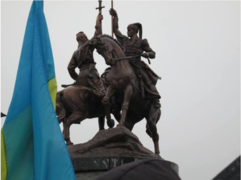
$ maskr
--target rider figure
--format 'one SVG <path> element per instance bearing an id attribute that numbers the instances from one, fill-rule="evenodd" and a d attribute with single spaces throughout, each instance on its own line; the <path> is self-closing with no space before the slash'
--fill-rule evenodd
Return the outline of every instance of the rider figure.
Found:
<path id="1" fill-rule="evenodd" d="M 78 48 L 74 53 L 69 63 L 68 67 L 68 71 L 70 75 L 76 82 L 75 84 L 90 88 L 93 92 L 93 93 L 99 97 L 104 97 L 105 93 L 104 87 L 97 70 L 95 67 L 95 63 L 93 55 L 94 47 L 90 46 L 89 45 L 89 41 L 90 42 L 84 32 L 80 32 L 76 35 L 76 39 L 78 43 Z M 103 16 L 99 13 L 96 20 L 95 32 L 94 37 L 101 35 L 102 35 L 102 29 L 101 22 L 103 18 Z M 76 73 L 75 70 L 78 66 L 79 70 L 79 74 Z"/>
<path id="2" fill-rule="evenodd" d="M 155 109 L 156 108 L 157 109 L 161 107 L 160 102 L 159 103 L 160 96 L 155 86 L 157 82 L 158 79 L 160 79 L 149 67 L 149 66 L 142 61 L 141 60 L 141 56 L 152 59 L 155 58 L 155 52 L 151 49 L 147 40 L 148 39 L 142 39 L 142 25 L 139 23 L 130 24 L 127 28 L 127 33 L 128 37 L 122 34 L 118 29 L 118 16 L 115 10 L 114 9 L 110 9 L 110 15 L 114 16 L 113 21 L 113 30 L 116 37 L 123 47 L 126 56 L 132 56 L 141 55 L 139 56 L 129 60 L 129 62 L 133 69 L 139 81 L 140 86 L 140 90 L 143 98 L 147 97 L 148 99 L 152 100 Z M 139 33 L 139 38 L 137 35 L 138 31 Z"/>

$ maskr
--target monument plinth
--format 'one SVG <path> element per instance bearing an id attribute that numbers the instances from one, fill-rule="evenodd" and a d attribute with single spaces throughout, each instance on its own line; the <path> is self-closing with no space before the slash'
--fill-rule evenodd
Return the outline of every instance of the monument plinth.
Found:
<path id="1" fill-rule="evenodd" d="M 101 174 L 116 167 L 132 162 L 147 159 L 160 159 L 164 161 L 166 166 L 171 166 L 174 171 L 178 172 L 178 166 L 174 163 L 166 161 L 143 146 L 136 135 L 135 135 L 130 131 L 126 128 L 121 126 L 122 127 L 112 128 L 105 130 L 99 131 L 91 140 L 86 143 L 68 146 L 68 148 L 76 174 L 77 179 L 86 180 L 91 180 L 97 178 Z"/>

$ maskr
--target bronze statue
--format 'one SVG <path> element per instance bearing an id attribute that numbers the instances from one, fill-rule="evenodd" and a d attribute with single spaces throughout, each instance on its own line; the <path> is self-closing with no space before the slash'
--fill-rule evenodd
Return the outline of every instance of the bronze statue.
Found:
<path id="1" fill-rule="evenodd" d="M 94 47 L 89 45 L 90 42 L 84 32 L 81 32 L 76 35 L 76 37 L 78 44 L 78 49 L 74 53 L 72 57 L 68 66 L 68 70 L 70 75 L 76 82 L 72 85 L 68 85 L 64 87 L 68 87 L 67 88 L 57 93 L 56 106 L 56 110 L 58 118 L 60 123 L 63 122 L 63 133 L 67 144 L 73 144 L 70 139 L 69 133 L 69 128 L 73 123 L 77 124 L 87 118 L 92 118 L 99 117 L 99 130 L 104 129 L 104 123 L 105 111 L 103 106 L 101 102 L 102 97 L 105 95 L 105 91 L 104 87 L 97 70 L 95 67 L 95 62 L 93 56 Z M 97 17 L 94 37 L 102 34 L 102 30 L 101 23 L 103 17 L 100 12 Z M 109 127 L 113 127 L 115 121 L 111 120 L 107 122 Z M 79 70 L 79 74 L 76 73 L 75 70 L 78 66 Z M 119 113 L 115 113 L 117 118 Z"/>
<path id="2" fill-rule="evenodd" d="M 94 49 L 93 47 L 88 46 L 88 39 L 84 32 L 80 32 L 76 35 L 76 39 L 78 43 L 78 48 L 74 53 L 69 63 L 68 68 L 69 73 L 71 77 L 75 80 L 77 85 L 81 85 L 85 87 L 91 88 L 96 95 L 100 97 L 103 97 L 105 93 L 103 85 L 100 79 L 99 73 L 95 67 L 95 62 L 93 57 L 93 53 Z M 101 23 L 103 16 L 99 13 L 98 17 L 97 15 L 96 26 L 95 25 L 96 30 L 94 36 L 95 37 L 102 34 L 102 30 Z M 76 73 L 75 70 L 78 66 L 79 70 L 79 74 Z"/>
<path id="3" fill-rule="evenodd" d="M 116 11 L 112 8 L 109 13 L 114 16 L 113 21 L 113 31 L 117 38 L 117 41 L 107 35 L 102 35 L 102 31 L 101 22 L 103 18 L 101 14 L 101 1 L 99 1 L 99 14 L 96 21 L 96 30 L 93 38 L 90 41 L 83 32 L 77 33 L 78 48 L 73 55 L 68 66 L 69 75 L 76 81 L 73 85 L 66 85 L 67 88 L 57 93 L 57 105 L 56 111 L 58 116 L 59 122 L 63 122 L 64 126 L 63 133 L 67 144 L 72 144 L 69 135 L 69 129 L 72 123 L 80 123 L 83 119 L 99 117 L 99 130 L 104 129 L 104 118 L 107 117 L 107 123 L 110 128 L 114 126 L 114 120 L 111 119 L 111 113 L 114 115 L 120 126 L 125 126 L 131 131 L 135 124 L 145 118 L 147 120 L 146 133 L 153 139 L 156 154 L 159 154 L 159 137 L 156 125 L 160 119 L 161 113 L 159 100 L 160 96 L 155 86 L 159 77 L 150 69 L 148 65 L 141 61 L 141 56 L 148 58 L 155 58 L 155 53 L 150 47 L 146 39 L 142 39 L 142 27 L 140 23 L 132 24 L 128 26 L 128 35 L 130 39 L 126 36 L 122 35 L 118 29 L 118 17 Z M 95 67 L 95 62 L 93 56 L 93 51 L 96 47 L 98 53 L 104 57 L 106 64 L 112 66 L 103 73 L 100 79 L 97 69 Z M 79 74 L 75 73 L 75 68 L 79 68 Z M 140 37 L 136 36 L 139 31 Z"/>
<path id="4" fill-rule="evenodd" d="M 141 93 L 143 98 L 147 98 L 152 101 L 155 108 L 157 109 L 161 107 L 160 102 L 159 103 L 160 96 L 155 86 L 157 82 L 157 80 L 161 78 L 153 72 L 149 67 L 149 66 L 142 61 L 141 60 L 141 56 L 152 59 L 155 58 L 155 52 L 151 49 L 147 40 L 148 39 L 142 39 L 142 25 L 139 23 L 130 24 L 127 28 L 127 31 L 128 37 L 122 34 L 118 29 L 118 17 L 117 13 L 114 9 L 110 9 L 110 13 L 113 17 L 113 29 L 114 33 L 118 40 L 124 48 L 124 52 L 126 56 L 133 56 L 133 58 L 129 59 L 129 62 L 133 69 L 137 77 L 137 79 L 139 83 Z M 139 38 L 137 34 L 137 33 L 139 32 Z"/>
<path id="5" fill-rule="evenodd" d="M 97 37 L 92 40 L 92 43 L 97 50 L 97 52 L 103 56 L 107 64 L 111 66 L 111 68 L 106 76 L 106 81 L 109 85 L 107 89 L 106 94 L 102 101 L 106 108 L 106 116 L 108 121 L 112 120 L 111 119 L 110 114 L 110 98 L 115 95 L 116 99 L 116 103 L 120 105 L 120 110 L 122 110 L 121 118 L 119 121 L 119 125 L 124 126 L 131 130 L 135 124 L 144 118 L 146 118 L 147 122 L 147 133 L 152 137 L 154 144 L 156 154 L 159 154 L 159 143 L 158 145 L 159 137 L 156 125 L 160 117 L 161 113 L 160 109 L 154 106 L 151 100 L 143 98 L 139 92 L 140 88 L 138 85 L 137 77 L 127 59 L 125 53 L 122 49 L 121 45 L 115 40 L 113 40 L 110 36 L 106 35 L 102 35 Z"/>

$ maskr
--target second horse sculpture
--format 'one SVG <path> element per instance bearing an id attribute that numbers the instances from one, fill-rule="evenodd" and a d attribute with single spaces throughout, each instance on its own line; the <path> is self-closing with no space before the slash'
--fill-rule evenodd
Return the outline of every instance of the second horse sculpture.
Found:
<path id="1" fill-rule="evenodd" d="M 122 112 L 121 117 L 119 121 L 119 125 L 125 126 L 130 130 L 132 130 L 135 124 L 140 121 L 144 118 L 147 120 L 147 131 L 148 135 L 152 138 L 154 143 L 155 153 L 159 155 L 159 137 L 156 125 L 160 118 L 161 114 L 161 109 L 155 109 L 149 99 L 143 99 L 140 93 L 137 78 L 125 55 L 119 43 L 111 37 L 107 35 L 102 35 L 94 38 L 90 44 L 96 48 L 98 53 L 104 57 L 106 64 L 112 66 L 105 80 L 109 85 L 105 96 L 102 101 L 105 106 L 107 121 L 111 121 L 110 110 L 110 98 L 115 95 L 116 103 L 120 105 L 120 109 Z"/>

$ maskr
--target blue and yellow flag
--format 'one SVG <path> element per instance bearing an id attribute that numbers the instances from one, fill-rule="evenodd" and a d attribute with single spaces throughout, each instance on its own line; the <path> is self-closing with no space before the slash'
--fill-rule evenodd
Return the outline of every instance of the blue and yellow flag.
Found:
<path id="1" fill-rule="evenodd" d="M 55 76 L 53 57 L 51 47 L 47 26 L 43 10 L 43 1 L 34 1 L 32 5 L 28 19 L 18 70 L 13 96 L 1 134 L 1 162 L 2 180 L 74 180 L 75 176 L 72 164 L 62 135 L 59 126 L 54 109 L 57 86 Z"/>

